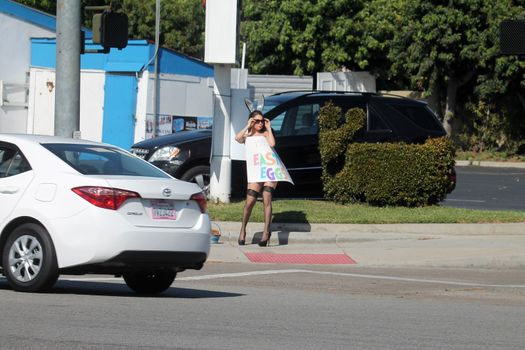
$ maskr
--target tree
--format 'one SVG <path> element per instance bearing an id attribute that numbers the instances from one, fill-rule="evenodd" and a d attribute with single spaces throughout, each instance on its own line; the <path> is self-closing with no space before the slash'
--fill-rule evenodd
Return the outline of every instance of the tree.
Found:
<path id="1" fill-rule="evenodd" d="M 56 0 L 16 0 L 14 1 L 44 12 L 54 15 L 56 14 Z"/>
<path id="2" fill-rule="evenodd" d="M 444 107 L 438 110 L 442 116 L 444 125 L 449 135 L 455 134 L 454 124 L 459 89 L 477 79 L 480 71 L 493 69 L 498 50 L 498 38 L 496 34 L 502 20 L 516 14 L 518 8 L 512 5 L 512 0 L 451 0 L 445 2 L 438 0 L 405 0 L 400 8 L 402 15 L 397 17 L 395 25 L 396 31 L 389 45 L 388 58 L 392 62 L 391 75 L 398 76 L 406 74 L 410 79 L 411 86 L 428 92 L 440 101 L 444 101 Z"/>
<path id="3" fill-rule="evenodd" d="M 204 33 L 205 9 L 202 5 L 201 0 L 177 0 L 167 1 L 161 1 L 160 45 L 173 49 L 185 54 L 199 58 L 204 58 Z M 121 10 L 129 16 L 129 39 L 146 39 L 154 42 L 155 36 L 155 10 L 156 0 L 123 0 L 115 3 L 110 0 L 81 0 L 82 8 L 86 6 L 96 6 L 113 4 L 115 9 Z M 56 14 L 56 1 L 44 0 L 16 0 L 18 2 L 54 15 Z M 91 27 L 91 12 L 84 12 L 84 26 Z"/>
<path id="4" fill-rule="evenodd" d="M 200 0 L 178 0 L 174 1 L 161 1 L 161 8 L 160 37 L 160 45 L 167 47 L 188 55 L 202 59 L 204 56 L 204 36 L 205 10 Z M 131 38 L 154 40 L 155 34 L 155 0 L 123 0 L 120 8 L 129 16 L 129 32 Z"/>
<path id="5" fill-rule="evenodd" d="M 372 72 L 378 81 L 378 85 L 385 89 L 405 89 L 410 85 L 410 81 L 404 74 L 396 74 L 392 69 L 392 62 L 389 55 L 394 38 L 399 32 L 399 23 L 404 15 L 403 10 L 403 5 L 406 0 L 376 0 L 367 2 L 360 12 L 354 17 L 353 26 L 356 28 L 353 35 L 358 38 L 357 43 L 351 43 L 356 47 L 352 50 L 356 53 L 350 58 L 353 61 L 345 64 L 355 70 L 367 70 Z M 345 50 L 350 51 L 353 49 L 349 47 Z"/>
<path id="6" fill-rule="evenodd" d="M 303 75 L 325 70 L 327 66 L 337 69 L 340 62 L 347 62 L 351 52 L 347 52 L 346 48 L 352 43 L 356 43 L 355 38 L 346 35 L 346 29 L 352 17 L 361 7 L 361 1 L 329 0 L 310 1 L 296 0 L 244 0 L 241 25 L 241 40 L 247 43 L 247 58 L 249 70 L 255 73 L 290 74 Z"/>

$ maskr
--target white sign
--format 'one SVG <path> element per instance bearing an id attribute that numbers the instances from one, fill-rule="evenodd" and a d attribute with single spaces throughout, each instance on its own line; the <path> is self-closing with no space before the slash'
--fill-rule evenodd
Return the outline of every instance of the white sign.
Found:
<path id="1" fill-rule="evenodd" d="M 237 0 L 206 0 L 205 45 L 205 62 L 212 64 L 236 64 L 237 26 Z"/>
<path id="2" fill-rule="evenodd" d="M 254 136 L 250 137 L 247 137 L 245 143 L 246 156 L 247 174 L 248 182 L 252 183 L 259 182 L 264 182 L 285 181 L 294 184 L 285 166 L 277 154 L 269 145 L 265 137 L 263 136 Z"/>

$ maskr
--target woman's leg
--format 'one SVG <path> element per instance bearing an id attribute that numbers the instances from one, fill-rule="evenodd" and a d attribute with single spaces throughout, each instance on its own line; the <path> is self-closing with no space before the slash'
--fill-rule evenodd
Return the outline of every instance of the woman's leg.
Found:
<path id="1" fill-rule="evenodd" d="M 246 233 L 246 227 L 248 223 L 253 208 L 256 203 L 258 195 L 259 195 L 263 184 L 255 183 L 248 183 L 246 199 L 243 211 L 242 222 L 239 237 L 239 241 L 245 241 Z"/>
<path id="2" fill-rule="evenodd" d="M 264 225 L 263 236 L 261 237 L 261 241 L 268 241 L 270 234 L 270 229 L 272 218 L 272 202 L 273 192 L 276 188 L 277 182 L 265 182 L 262 191 L 264 210 Z"/>

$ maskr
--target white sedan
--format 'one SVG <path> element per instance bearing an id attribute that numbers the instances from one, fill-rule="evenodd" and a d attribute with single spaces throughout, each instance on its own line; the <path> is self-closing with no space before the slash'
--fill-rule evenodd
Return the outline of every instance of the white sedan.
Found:
<path id="1" fill-rule="evenodd" d="M 177 180 L 150 164 L 117 147 L 101 143 L 48 136 L 0 134 L 0 262 L 3 273 L 14 290 L 27 292 L 40 291 L 52 286 L 60 274 L 74 274 L 97 273 L 122 276 L 129 287 L 138 293 L 149 294 L 159 293 L 170 287 L 178 272 L 188 269 L 201 269 L 209 254 L 211 225 L 206 209 L 206 199 L 198 185 Z"/>

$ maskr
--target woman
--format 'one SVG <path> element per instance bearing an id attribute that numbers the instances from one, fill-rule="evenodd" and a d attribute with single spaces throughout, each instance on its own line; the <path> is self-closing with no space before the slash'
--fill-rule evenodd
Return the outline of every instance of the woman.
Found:
<path id="1" fill-rule="evenodd" d="M 250 182 L 250 177 L 248 177 L 247 193 L 245 205 L 243 211 L 242 223 L 238 240 L 238 245 L 245 245 L 246 233 L 246 227 L 251 215 L 252 210 L 257 201 L 257 197 L 262 193 L 264 209 L 264 231 L 258 246 L 268 246 L 271 235 L 270 228 L 272 216 L 272 195 L 277 185 L 277 181 Z M 237 142 L 245 144 L 247 140 L 260 142 L 265 140 L 270 148 L 275 146 L 275 140 L 269 120 L 264 118 L 261 111 L 255 110 L 250 113 L 247 125 L 236 135 L 235 139 Z M 247 156 L 247 160 L 254 158 Z"/>

